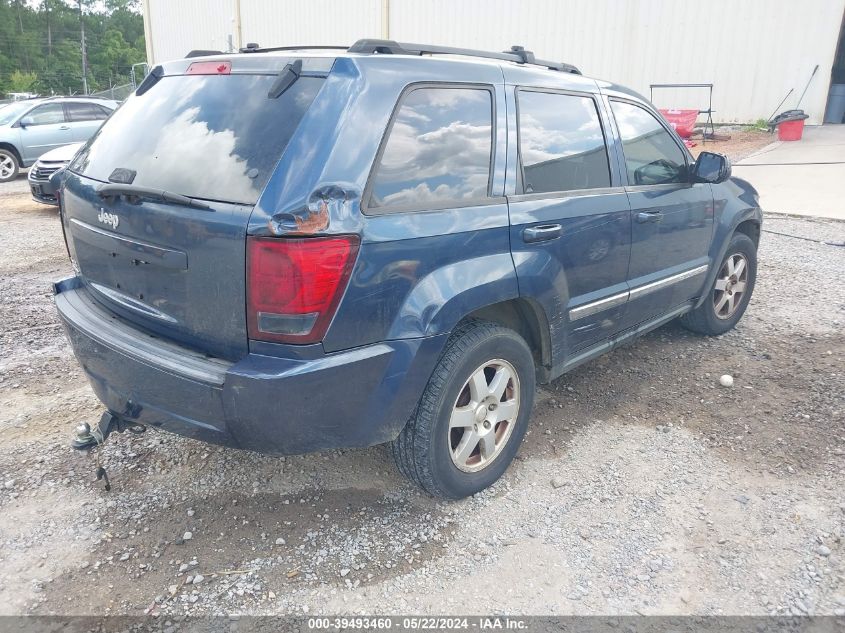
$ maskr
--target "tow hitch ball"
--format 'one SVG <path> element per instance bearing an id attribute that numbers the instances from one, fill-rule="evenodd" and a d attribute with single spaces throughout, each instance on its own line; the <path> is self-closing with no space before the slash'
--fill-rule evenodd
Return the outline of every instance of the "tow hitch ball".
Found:
<path id="1" fill-rule="evenodd" d="M 89 449 L 103 444 L 113 431 L 122 432 L 126 430 L 137 435 L 146 431 L 146 427 L 141 424 L 124 420 L 107 411 L 103 413 L 99 421 L 93 428 L 86 422 L 80 423 L 75 430 L 75 436 L 71 443 L 72 448 L 79 450 Z M 109 479 L 105 469 L 100 463 L 99 452 L 97 456 L 96 481 L 104 480 L 105 490 L 109 491 L 111 487 Z"/>

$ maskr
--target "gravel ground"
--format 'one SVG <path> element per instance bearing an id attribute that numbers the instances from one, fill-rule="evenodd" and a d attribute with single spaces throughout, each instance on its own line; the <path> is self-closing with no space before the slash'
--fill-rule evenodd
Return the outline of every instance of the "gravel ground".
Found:
<path id="1" fill-rule="evenodd" d="M 845 321 L 845 249 L 821 242 L 845 242 L 845 223 L 768 216 L 765 229 L 806 239 L 766 233 L 762 240 L 758 286 L 749 310 L 737 330 L 717 339 L 697 338 L 672 323 L 541 388 L 529 433 L 513 467 L 492 489 L 463 502 L 441 503 L 417 491 L 399 476 L 381 446 L 280 459 L 213 447 L 160 432 L 114 435 L 99 456 L 113 480 L 111 493 L 93 481 L 95 457 L 68 449 L 69 432 L 78 420 L 96 421 L 101 410 L 63 338 L 50 298 L 49 283 L 70 273 L 56 213 L 7 188 L 0 192 L 0 447 L 0 614 L 292 614 L 411 613 L 634 614 L 845 614 L 845 384 L 842 328 Z M 721 374 L 733 375 L 733 388 L 719 385 Z"/>

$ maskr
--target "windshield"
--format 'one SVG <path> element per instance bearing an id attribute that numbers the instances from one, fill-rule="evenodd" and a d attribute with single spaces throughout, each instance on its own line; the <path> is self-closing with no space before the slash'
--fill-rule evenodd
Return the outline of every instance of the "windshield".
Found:
<path id="1" fill-rule="evenodd" d="M 266 97 L 276 79 L 276 75 L 188 75 L 165 77 L 141 96 L 132 96 L 113 114 L 71 164 L 70 170 L 106 183 L 117 168 L 135 173 L 132 184 L 164 190 L 195 198 L 252 204 L 257 200 L 287 144 L 323 82 L 323 78 L 301 77 L 280 97 L 273 99 Z"/>
<path id="2" fill-rule="evenodd" d="M 16 102 L 8 105 L 0 109 L 0 125 L 6 125 L 15 121 L 20 115 L 36 105 L 38 104 L 34 102 Z"/>

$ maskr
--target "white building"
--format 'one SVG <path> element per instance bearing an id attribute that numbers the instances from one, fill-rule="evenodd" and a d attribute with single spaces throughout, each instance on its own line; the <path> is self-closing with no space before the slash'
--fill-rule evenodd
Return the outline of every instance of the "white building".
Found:
<path id="1" fill-rule="evenodd" d="M 182 56 L 192 49 L 234 50 L 252 41 L 264 46 L 301 45 L 348 45 L 363 37 L 501 51 L 515 44 L 523 45 L 541 58 L 569 62 L 579 67 L 584 74 L 625 84 L 648 96 L 650 83 L 713 83 L 713 105 L 716 122 L 749 122 L 768 117 L 790 89 L 794 90 L 781 109 L 794 108 L 817 64 L 818 68 L 799 106 L 810 115 L 809 124 L 821 123 L 832 81 L 845 84 L 845 46 L 841 45 L 845 0 L 555 0 L 143 0 L 148 59 L 152 64 Z M 654 100 L 659 107 L 706 108 L 707 92 L 693 88 L 655 91 Z"/>

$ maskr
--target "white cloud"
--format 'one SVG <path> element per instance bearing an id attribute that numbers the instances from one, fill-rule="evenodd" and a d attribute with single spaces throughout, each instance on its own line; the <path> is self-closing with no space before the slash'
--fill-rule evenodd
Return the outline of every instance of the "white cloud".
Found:
<path id="1" fill-rule="evenodd" d="M 135 184 L 143 184 L 143 174 L 155 174 L 155 187 L 167 190 L 195 192 L 212 191 L 226 192 L 226 198 L 232 200 L 249 200 L 255 197 L 254 181 L 247 176 L 247 162 L 235 153 L 236 136 L 232 130 L 211 131 L 205 122 L 195 120 L 200 108 L 193 107 L 184 111 L 177 117 L 163 126 L 156 136 L 156 142 L 152 150 L 138 157 L 135 166 L 139 177 Z"/>
<path id="2" fill-rule="evenodd" d="M 489 110 L 490 99 L 487 91 L 434 89 L 423 91 L 424 95 L 411 94 L 418 103 L 402 108 L 393 127 L 378 171 L 376 194 L 381 196 L 381 203 L 396 204 L 465 199 L 487 195 L 492 140 Z M 480 98 L 481 109 L 471 102 Z"/>

